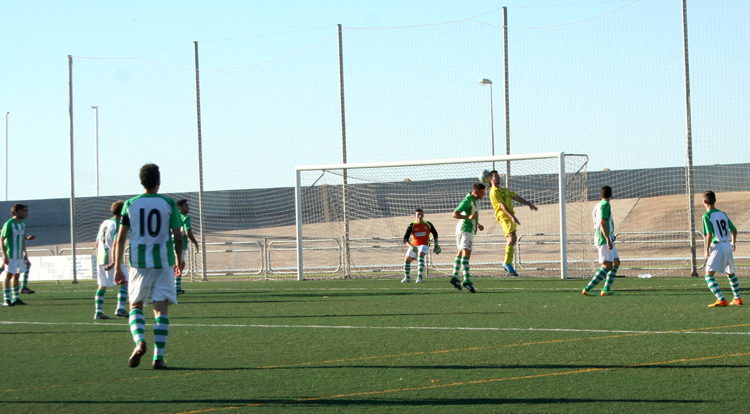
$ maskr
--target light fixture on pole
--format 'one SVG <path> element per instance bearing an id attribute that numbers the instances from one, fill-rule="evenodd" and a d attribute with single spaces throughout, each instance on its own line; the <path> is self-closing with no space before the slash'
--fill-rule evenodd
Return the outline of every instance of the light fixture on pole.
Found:
<path id="1" fill-rule="evenodd" d="M 95 166 L 96 176 L 95 174 L 96 180 L 96 196 L 99 197 L 99 138 L 98 115 L 98 106 L 90 106 L 95 112 Z"/>
<path id="2" fill-rule="evenodd" d="M 495 154 L 495 149 L 494 126 L 494 118 L 493 97 L 492 88 L 493 82 L 489 79 L 483 78 L 479 80 L 479 84 L 483 86 L 490 86 L 490 101 L 491 123 L 491 134 L 492 156 L 496 155 Z M 495 163 L 493 160 L 493 170 L 495 170 Z"/>

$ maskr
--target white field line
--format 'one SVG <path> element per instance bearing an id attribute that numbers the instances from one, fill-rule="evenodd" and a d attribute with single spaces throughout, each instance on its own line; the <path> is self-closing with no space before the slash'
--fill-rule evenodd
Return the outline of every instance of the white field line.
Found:
<path id="1" fill-rule="evenodd" d="M 391 326 L 360 326 L 312 325 L 274 325 L 252 324 L 188 324 L 170 323 L 170 327 L 237 328 L 306 329 L 365 329 L 380 330 L 430 330 L 483 331 L 508 331 L 531 332 L 566 332 L 589 333 L 622 334 L 695 334 L 718 335 L 750 335 L 750 332 L 722 332 L 688 331 L 684 330 L 676 331 L 650 331 L 616 330 L 538 328 L 515 328 L 471 327 L 447 327 Z M 0 321 L 0 325 L 58 325 L 99 326 L 108 326 L 127 327 L 127 323 L 112 324 L 114 323 L 92 322 L 67 323 L 59 322 L 26 322 Z"/>

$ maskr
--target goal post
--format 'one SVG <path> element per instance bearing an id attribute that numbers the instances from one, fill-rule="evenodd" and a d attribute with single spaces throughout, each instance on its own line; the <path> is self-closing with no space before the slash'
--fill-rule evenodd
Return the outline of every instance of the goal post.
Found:
<path id="1" fill-rule="evenodd" d="M 298 280 L 337 277 L 395 277 L 402 274 L 404 252 L 403 235 L 417 208 L 423 209 L 427 220 L 438 230 L 443 255 L 438 256 L 431 250 L 427 258 L 427 272 L 431 275 L 447 275 L 452 271 L 455 221 L 451 216 L 452 212 L 479 179 L 480 172 L 498 162 L 505 162 L 513 165 L 512 190 L 540 208 L 536 213 L 516 202 L 515 211 L 520 223 L 517 233 L 518 241 L 514 262 L 522 276 L 558 276 L 562 278 L 590 273 L 592 266 L 586 169 L 588 158 L 584 155 L 572 155 L 561 152 L 465 158 L 299 166 L 295 167 L 295 195 L 297 274 Z M 473 276 L 503 276 L 502 263 L 505 252 L 505 237 L 487 195 L 479 204 L 479 222 L 486 228 L 475 237 L 471 268 Z"/>

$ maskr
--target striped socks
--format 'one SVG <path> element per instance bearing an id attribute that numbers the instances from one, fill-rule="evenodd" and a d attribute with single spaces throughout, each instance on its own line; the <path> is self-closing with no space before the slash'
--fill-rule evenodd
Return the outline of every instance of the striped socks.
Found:
<path id="1" fill-rule="evenodd" d="M 117 301 L 118 303 L 116 311 L 125 310 L 126 305 L 128 297 L 128 290 L 127 286 L 120 286 L 117 296 Z"/>
<path id="2" fill-rule="evenodd" d="M 732 292 L 735 299 L 740 297 L 740 293 L 739 282 L 735 274 L 730 274 L 732 275 L 727 275 L 728 279 L 729 279 Z"/>
<path id="3" fill-rule="evenodd" d="M 710 275 L 706 274 L 708 275 L 705 275 L 705 279 L 711 292 L 716 296 L 718 300 L 725 300 L 725 299 L 718 284 L 715 279 L 714 276 Z"/>
<path id="4" fill-rule="evenodd" d="M 607 270 L 603 265 L 597 272 L 590 282 L 589 282 L 585 288 L 587 292 L 597 285 L 600 281 L 604 279 L 607 274 Z"/>
<path id="5" fill-rule="evenodd" d="M 606 277 L 605 286 L 603 290 L 605 291 L 609 291 L 613 282 L 614 282 L 618 268 L 618 266 L 613 266 L 612 269 L 607 272 Z"/>
<path id="6" fill-rule="evenodd" d="M 95 296 L 95 315 L 101 315 L 103 311 L 103 308 L 104 298 L 106 290 L 99 288 L 101 289 L 97 289 Z"/>
<path id="7" fill-rule="evenodd" d="M 166 315 L 162 315 L 155 318 L 154 331 L 154 339 L 155 345 L 154 356 L 153 360 L 164 360 L 164 352 L 166 344 L 169 331 L 169 317 Z"/>
<path id="8" fill-rule="evenodd" d="M 130 328 L 136 346 L 139 342 L 144 341 L 145 343 L 145 336 L 144 332 L 145 326 L 145 320 L 142 309 L 137 308 L 133 308 L 130 312 L 129 320 Z"/>

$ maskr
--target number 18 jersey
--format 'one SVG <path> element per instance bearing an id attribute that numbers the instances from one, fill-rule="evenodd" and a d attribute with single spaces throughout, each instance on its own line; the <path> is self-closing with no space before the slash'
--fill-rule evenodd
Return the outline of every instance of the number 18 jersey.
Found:
<path id="1" fill-rule="evenodd" d="M 702 218 L 704 229 L 704 234 L 711 233 L 713 236 L 711 240 L 712 244 L 724 242 L 731 242 L 731 231 L 737 230 L 734 225 L 725 213 L 717 209 L 711 209 L 704 214 Z"/>
<path id="2" fill-rule="evenodd" d="M 143 194 L 125 201 L 122 212 L 122 225 L 131 228 L 129 236 L 130 256 L 130 266 L 137 268 L 164 268 L 174 266 L 175 262 L 174 243 L 171 239 L 172 229 L 179 229 L 183 224 L 176 203 L 171 199 L 158 194 Z"/>

